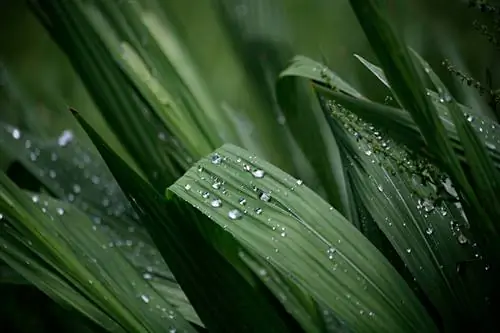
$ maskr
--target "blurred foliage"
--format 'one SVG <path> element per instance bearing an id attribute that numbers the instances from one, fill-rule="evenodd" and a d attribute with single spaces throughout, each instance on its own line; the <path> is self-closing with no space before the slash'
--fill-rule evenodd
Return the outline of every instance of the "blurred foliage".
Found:
<path id="1" fill-rule="evenodd" d="M 0 92 L 1 119 L 28 129 L 37 124 L 36 132 L 41 134 L 58 133 L 69 124 L 66 114 L 66 105 L 77 105 L 91 115 L 95 107 L 65 57 L 58 49 L 22 1 L 5 0 L 0 3 L 0 63 L 6 67 L 19 86 L 19 92 L 35 97 L 37 114 L 14 112 L 5 93 Z M 373 58 L 372 54 L 350 8 L 347 1 L 316 0 L 312 1 L 288 0 L 277 11 L 290 23 L 278 34 L 292 45 L 293 53 L 306 55 L 315 59 L 322 59 L 327 66 L 335 67 L 338 73 L 359 88 L 361 92 L 377 99 L 384 99 L 386 91 L 377 85 L 375 79 L 352 57 L 353 53 L 362 54 L 368 58 Z M 485 19 L 478 12 L 467 9 L 467 4 L 449 0 L 425 1 L 394 1 L 391 7 L 408 42 L 416 51 L 432 63 L 440 63 L 445 56 L 461 69 L 478 79 L 484 79 L 485 67 L 490 69 L 494 77 L 500 76 L 500 66 L 490 44 L 470 27 L 475 19 Z M 195 6 L 188 5 L 183 1 L 169 1 L 168 5 L 178 21 L 179 31 L 205 75 L 216 95 L 222 101 L 227 101 L 236 108 L 250 108 L 253 102 L 241 83 L 243 79 L 229 56 L 231 51 L 215 11 L 208 0 L 200 2 Z M 259 8 L 259 1 L 238 0 L 230 2 L 235 15 L 244 15 L 253 8 Z M 448 85 L 453 82 L 454 89 L 461 89 L 445 70 L 437 66 L 436 71 Z M 260 12 L 257 12 L 254 26 L 248 28 L 258 34 Z M 48 101 L 46 96 L 59 96 L 58 100 Z M 95 111 L 96 125 L 101 121 Z M 270 34 L 274 32 L 265 31 L 259 33 Z M 469 90 L 465 97 L 471 99 Z"/>
<path id="2" fill-rule="evenodd" d="M 0 121 L 16 126 L 41 138 L 55 137 L 68 128 L 76 132 L 84 146 L 90 142 L 68 111 L 68 106 L 75 106 L 84 111 L 85 119 L 115 151 L 123 150 L 125 156 L 132 150 L 128 144 L 124 149 L 98 110 L 66 57 L 57 47 L 39 23 L 22 2 L 13 0 L 0 2 Z M 301 54 L 320 60 L 328 67 L 336 69 L 336 74 L 357 87 L 360 96 L 365 96 L 375 102 L 383 103 L 391 93 L 352 55 L 356 53 L 372 61 L 375 57 L 347 1 L 304 0 L 277 1 L 273 6 L 263 6 L 265 0 L 226 1 L 225 9 L 237 20 L 245 21 L 243 35 L 279 41 L 290 55 Z M 471 27 L 474 20 L 488 20 L 485 16 L 467 8 L 467 4 L 449 0 L 416 1 L 394 1 L 390 8 L 392 16 L 409 45 L 430 62 L 434 70 L 457 100 L 472 107 L 480 107 L 485 118 L 494 116 L 476 90 L 459 83 L 441 62 L 446 58 L 459 70 L 481 81 L 486 81 L 485 67 L 489 70 L 493 79 L 500 78 L 500 65 L 490 43 Z M 260 110 L 266 102 L 255 98 L 258 93 L 247 87 L 247 76 L 235 56 L 237 48 L 230 40 L 230 33 L 217 8 L 208 1 L 199 2 L 195 6 L 179 0 L 165 3 L 179 35 L 187 47 L 218 104 L 229 105 L 236 110 Z M 71 317 L 57 304 L 13 275 L 17 285 L 0 284 L 1 292 L 5 296 L 0 313 L 6 318 L 0 318 L 2 325 L 9 326 L 11 332 L 50 331 L 57 330 L 68 331 L 74 321 L 83 321 L 74 327 L 97 330 L 70 309 Z M 6 156 L 0 156 L 0 165 L 17 185 L 29 191 L 50 192 L 54 188 L 46 188 L 33 177 L 34 171 L 25 169 L 19 162 L 13 162 Z M 364 230 L 358 212 L 350 211 L 348 202 L 342 195 L 336 196 L 334 184 L 338 179 L 329 180 L 325 195 L 336 208 L 353 221 L 361 222 L 357 226 L 365 233 L 380 240 L 379 250 L 388 245 L 378 230 Z M 275 22 L 274 29 L 268 30 L 259 20 Z M 414 275 L 418 264 L 405 265 L 400 272 L 409 267 Z M 377 220 L 377 206 L 367 207 Z M 28 323 L 18 316 L 20 312 L 34 321 Z M 55 327 L 46 327 L 47 318 L 53 318 Z M 7 270 L 1 276 L 6 281 L 13 278 Z M 289 293 L 299 298 L 304 296 L 301 290 Z M 392 244 L 404 257 L 404 249 Z M 138 149 L 132 156 L 140 161 Z M 274 11 L 265 12 L 259 9 L 269 7 Z M 319 170 L 320 180 L 328 179 Z M 42 314 L 36 312 L 39 307 L 44 309 Z M 332 112 L 336 113 L 336 108 L 330 105 Z M 395 259 L 390 262 L 398 267 Z"/>

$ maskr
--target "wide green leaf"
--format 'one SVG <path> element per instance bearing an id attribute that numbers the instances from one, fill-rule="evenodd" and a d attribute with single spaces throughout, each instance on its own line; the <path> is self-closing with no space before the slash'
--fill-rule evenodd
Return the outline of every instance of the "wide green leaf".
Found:
<path id="1" fill-rule="evenodd" d="M 250 251 L 265 259 L 319 302 L 332 309 L 349 328 L 356 332 L 432 332 L 437 331 L 432 321 L 407 284 L 377 249 L 346 219 L 298 180 L 291 177 L 284 172 L 246 151 L 231 145 L 226 145 L 201 160 L 169 189 L 177 195 L 190 203 L 230 233 Z"/>
<path id="2" fill-rule="evenodd" d="M 167 200 L 111 150 L 95 131 L 79 115 L 74 114 L 91 138 L 124 192 L 130 200 L 139 217 L 153 239 L 163 257 L 207 329 L 219 332 L 287 332 L 286 325 L 280 316 L 280 312 L 273 308 L 265 294 L 258 291 L 251 276 L 244 276 L 244 271 L 234 266 L 234 256 L 231 262 L 226 259 L 229 254 L 224 253 L 224 249 L 214 247 L 211 242 L 221 230 L 199 226 L 203 219 L 197 212 L 186 207 L 187 205 L 179 201 Z M 212 234 L 202 234 L 200 228 Z M 235 249 L 234 245 L 229 245 L 228 250 Z M 222 235 L 219 239 L 225 241 Z"/>

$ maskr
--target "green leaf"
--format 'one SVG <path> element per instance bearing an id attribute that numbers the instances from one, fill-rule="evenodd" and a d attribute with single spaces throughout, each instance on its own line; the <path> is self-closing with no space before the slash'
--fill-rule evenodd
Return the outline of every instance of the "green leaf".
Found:
<path id="1" fill-rule="evenodd" d="M 367 60 L 360 56 L 356 54 L 355 53 L 355 57 L 366 67 L 387 87 L 390 88 L 390 86 L 388 82 L 382 69 L 379 67 L 371 63 Z"/>
<path id="2" fill-rule="evenodd" d="M 49 192 L 76 207 L 87 215 L 92 221 L 94 225 L 106 232 L 111 242 L 120 245 L 124 256 L 133 264 L 137 271 L 149 280 L 158 291 L 171 303 L 175 306 L 187 310 L 182 313 L 186 318 L 199 324 L 199 321 L 186 298 L 166 264 L 158 259 L 160 255 L 153 242 L 136 215 L 126 197 L 119 187 L 102 159 L 95 150 L 85 145 L 80 138 L 74 136 L 72 132 L 66 131 L 58 138 L 43 140 L 25 131 L 6 126 L 4 131 L 0 130 L 0 146 L 21 162 L 45 187 Z M 67 220 L 69 215 L 63 215 L 60 219 Z"/>
<path id="3" fill-rule="evenodd" d="M 302 74 L 307 66 L 302 66 L 302 58 L 298 58 L 281 74 L 277 83 L 277 99 L 284 112 L 287 122 L 299 145 L 323 184 L 329 184 L 324 187 L 327 200 L 338 210 L 349 217 L 351 210 L 348 195 L 348 190 L 343 169 L 343 163 L 340 157 L 337 144 L 329 129 L 314 93 L 305 83 L 295 77 Z M 317 71 L 319 76 L 322 67 L 318 67 Z"/>
<path id="4" fill-rule="evenodd" d="M 145 176 L 161 189 L 172 182 L 181 174 L 182 167 L 186 167 L 189 162 L 189 155 L 172 136 L 169 130 L 154 111 L 155 103 L 144 94 L 118 63 L 112 52 L 107 47 L 100 35 L 96 32 L 80 7 L 83 3 L 68 2 L 39 4 L 41 3 L 30 2 L 32 8 L 52 36 L 62 47 L 75 69 L 79 74 L 105 119 L 120 141 L 126 148 L 129 155 L 134 157 L 134 161 Z"/>
<path id="5" fill-rule="evenodd" d="M 461 325 L 472 317 L 480 318 L 486 305 L 483 288 L 477 288 L 475 281 L 486 279 L 483 267 L 485 262 L 476 257 L 476 264 L 468 267 L 469 275 L 457 274 L 460 265 L 478 255 L 472 244 L 476 241 L 467 230 L 467 223 L 453 204 L 445 201 L 438 201 L 436 188 L 440 186 L 442 176 L 421 160 L 412 160 L 400 145 L 381 134 L 378 129 L 356 118 L 346 110 L 331 105 L 327 112 L 332 112 L 334 119 L 344 125 L 336 126 L 336 136 L 342 135 L 341 130 L 345 131 L 348 137 L 343 142 L 343 146 L 353 146 L 347 158 L 352 161 L 350 169 L 354 188 L 369 212 L 403 261 L 411 274 L 410 278 L 416 282 L 425 295 L 433 304 L 448 328 Z M 473 311 L 469 309 L 470 304 L 475 304 Z M 418 166 L 423 164 L 424 168 L 421 172 Z"/>
<path id="6" fill-rule="evenodd" d="M 90 126 L 79 115 L 74 114 L 91 138 L 124 192 L 131 201 L 142 222 L 152 237 L 165 260 L 207 329 L 218 332 L 284 332 L 288 331 L 279 314 L 269 303 L 264 294 L 258 292 L 254 285 L 249 283 L 249 278 L 242 275 L 241 270 L 236 268 L 209 242 L 214 239 L 212 235 L 208 236 L 200 231 L 204 218 L 198 213 L 177 200 L 167 200 L 114 153 Z M 217 233 L 217 231 L 209 228 L 211 232 Z"/>
<path id="7" fill-rule="evenodd" d="M 46 196 L 35 194 L 30 197 L 14 185 L 4 174 L 0 174 L 0 210 L 8 223 L 2 225 L 2 257 L 25 277 L 43 290 L 73 306 L 101 325 L 109 328 L 113 322 L 125 331 L 140 332 L 146 330 L 161 331 L 165 326 L 189 331 L 193 331 L 183 317 L 178 315 L 171 318 L 162 315 L 162 308 L 175 314 L 175 309 L 161 297 L 124 257 L 121 252 L 102 230 L 94 225 L 87 216 L 68 205 Z M 29 267 L 32 259 L 34 268 Z"/>
<path id="8" fill-rule="evenodd" d="M 188 202 L 229 232 L 251 252 L 266 260 L 280 272 L 306 291 L 316 300 L 334 311 L 352 331 L 409 332 L 433 332 L 437 331 L 431 319 L 402 278 L 377 249 L 346 219 L 298 180 L 244 150 L 231 145 L 226 145 L 201 160 L 169 189 Z M 210 193 L 205 197 L 199 193 Z"/>
<path id="9" fill-rule="evenodd" d="M 500 172 L 495 166 L 491 152 L 498 153 L 494 145 L 487 145 L 486 139 L 489 131 L 495 138 L 497 124 L 483 119 L 479 121 L 480 126 L 472 115 L 464 114 L 444 84 L 432 70 L 429 64 L 414 52 L 415 56 L 425 69 L 431 80 L 443 97 L 442 98 L 444 104 L 447 109 L 454 124 L 458 135 L 463 145 L 466 161 L 468 165 L 467 174 L 470 187 L 467 188 L 468 192 L 466 194 L 473 205 L 476 198 L 476 215 L 473 220 L 479 221 L 471 224 L 471 228 L 474 233 L 482 238 L 482 243 L 490 250 L 495 250 L 496 239 L 500 234 L 500 226 L 498 222 L 500 219 Z M 471 123 L 476 123 L 475 129 Z M 495 256 L 489 260 L 495 260 Z"/>

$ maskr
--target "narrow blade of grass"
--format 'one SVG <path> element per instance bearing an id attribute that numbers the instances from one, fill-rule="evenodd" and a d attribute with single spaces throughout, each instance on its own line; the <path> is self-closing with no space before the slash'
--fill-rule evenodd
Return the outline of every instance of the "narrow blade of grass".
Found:
<path id="1" fill-rule="evenodd" d="M 23 258 L 16 249 L 28 250 L 31 257 L 39 267 L 47 267 L 63 281 L 54 280 L 53 274 L 50 284 L 59 283 L 74 291 L 65 293 L 63 288 L 58 295 L 70 304 L 81 298 L 88 299 L 100 311 L 126 331 L 139 332 L 146 330 L 160 330 L 167 326 L 192 332 L 192 329 L 182 316 L 162 317 L 162 308 L 175 312 L 174 308 L 162 298 L 123 256 L 119 249 L 114 249 L 114 244 L 109 242 L 109 238 L 92 224 L 88 217 L 69 205 L 38 194 L 29 196 L 18 188 L 2 174 L 0 174 L 0 209 L 7 220 L 7 224 L 3 224 L 2 234 L 15 248 L 8 253 L 4 245 L 0 250 L 8 255 L 5 259 L 18 258 L 13 263 Z M 76 303 L 78 311 L 87 310 L 84 314 L 88 314 L 88 303 Z M 18 264 L 19 272 L 28 272 Z M 35 274 L 25 274 L 26 278 L 33 278 Z M 96 319 L 94 310 L 91 319 Z M 51 277 L 46 273 L 41 276 Z M 41 281 L 34 280 L 35 285 Z"/>
<path id="2" fill-rule="evenodd" d="M 277 84 L 277 98 L 283 110 L 289 126 L 296 138 L 300 138 L 297 142 L 308 159 L 319 177 L 327 186 L 325 187 L 326 197 L 329 202 L 343 214 L 350 215 L 352 210 L 348 197 L 343 164 L 337 144 L 324 120 L 324 116 L 318 103 L 315 95 L 311 88 L 295 77 L 303 73 L 303 67 L 299 66 L 300 62 L 296 61 L 281 74 Z M 323 68 L 317 67 L 318 75 Z M 311 110 L 305 113 L 304 110 Z"/>

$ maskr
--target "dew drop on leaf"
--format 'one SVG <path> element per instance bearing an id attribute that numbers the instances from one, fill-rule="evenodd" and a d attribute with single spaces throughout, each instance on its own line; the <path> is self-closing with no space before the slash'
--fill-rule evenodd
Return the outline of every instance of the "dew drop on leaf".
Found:
<path id="1" fill-rule="evenodd" d="M 426 230 L 426 234 L 429 235 L 433 234 L 433 230 L 434 231 L 432 227 L 430 225 Z"/>
<path id="2" fill-rule="evenodd" d="M 239 210 L 235 209 L 228 211 L 228 217 L 233 220 L 241 219 L 242 218 L 242 214 Z"/>
<path id="3" fill-rule="evenodd" d="M 55 211 L 59 214 L 57 215 L 63 215 L 64 213 L 64 209 L 60 207 L 59 207 L 55 209 L 57 210 Z"/>
<path id="4" fill-rule="evenodd" d="M 12 137 L 17 140 L 20 139 L 21 135 L 21 133 L 19 129 L 15 128 L 12 131 Z"/>
<path id="5" fill-rule="evenodd" d="M 239 202 L 240 205 L 246 205 L 247 202 L 245 198 L 240 198 L 238 202 Z"/>
<path id="6" fill-rule="evenodd" d="M 257 170 L 252 171 L 252 175 L 256 178 L 263 178 L 265 174 L 264 170 L 260 169 L 255 169 Z"/>
<path id="7" fill-rule="evenodd" d="M 205 199 L 208 199 L 210 197 L 210 193 L 206 191 L 202 193 L 202 197 Z"/>
<path id="8" fill-rule="evenodd" d="M 58 145 L 62 147 L 64 147 L 66 146 L 73 140 L 74 136 L 72 131 L 70 130 L 64 130 L 58 138 Z"/>
<path id="9" fill-rule="evenodd" d="M 458 238 L 458 242 L 461 244 L 465 244 L 469 241 L 468 240 L 463 234 L 459 234 Z"/>
<path id="10" fill-rule="evenodd" d="M 214 164 L 221 164 L 222 160 L 222 158 L 219 154 L 215 153 L 217 154 L 213 154 L 211 158 L 211 163 Z"/>
<path id="11" fill-rule="evenodd" d="M 266 202 L 270 201 L 271 197 L 269 193 L 263 192 L 262 192 L 259 197 L 259 199 Z"/>
<path id="12" fill-rule="evenodd" d="M 190 184 L 186 184 L 184 187 L 186 191 L 189 191 L 191 189 L 191 185 Z"/>
<path id="13" fill-rule="evenodd" d="M 144 303 L 149 303 L 150 300 L 148 296 L 143 294 L 140 296 Z"/>
<path id="14" fill-rule="evenodd" d="M 256 214 L 258 215 L 262 214 L 262 209 L 260 208 L 256 208 L 255 211 Z"/>
<path id="15" fill-rule="evenodd" d="M 217 208 L 218 208 L 222 206 L 222 201 L 219 199 L 215 199 L 211 201 L 210 204 L 212 207 Z"/>

